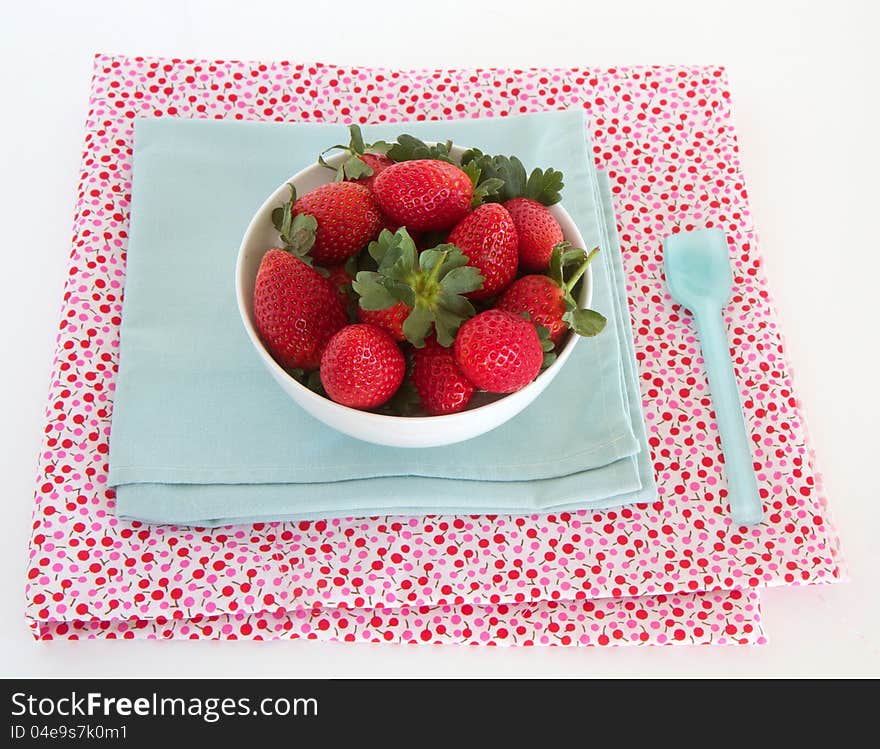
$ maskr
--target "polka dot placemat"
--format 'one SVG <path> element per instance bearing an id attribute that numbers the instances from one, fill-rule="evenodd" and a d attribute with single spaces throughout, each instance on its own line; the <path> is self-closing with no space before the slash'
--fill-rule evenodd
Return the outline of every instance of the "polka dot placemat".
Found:
<path id="1" fill-rule="evenodd" d="M 403 71 L 314 65 L 97 56 L 95 65 L 70 260 L 39 465 L 27 587 L 27 617 L 36 637 L 318 638 L 351 641 L 459 642 L 493 644 L 753 643 L 763 641 L 757 591 L 762 586 L 833 582 L 841 576 L 838 549 L 760 260 L 737 148 L 726 76 L 721 68 L 675 67 Z M 129 216 L 132 124 L 134 117 L 379 122 L 427 118 L 488 117 L 571 107 L 587 111 L 596 162 L 611 178 L 623 254 L 649 440 L 661 497 L 658 503 L 602 512 L 587 511 L 528 517 L 388 517 L 198 529 L 148 525 L 116 520 L 106 475 Z M 699 351 L 688 313 L 671 302 L 662 277 L 661 240 L 666 234 L 702 226 L 722 226 L 734 243 L 735 292 L 726 317 L 765 509 L 765 523 L 750 529 L 731 526 L 718 440 Z"/>

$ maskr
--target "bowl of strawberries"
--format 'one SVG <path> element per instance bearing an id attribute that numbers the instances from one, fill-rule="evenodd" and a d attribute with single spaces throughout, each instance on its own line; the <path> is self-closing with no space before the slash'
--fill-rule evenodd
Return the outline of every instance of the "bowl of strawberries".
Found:
<path id="1" fill-rule="evenodd" d="M 351 143 L 329 148 L 266 199 L 246 229 L 238 254 L 235 283 L 238 307 L 247 335 L 269 373 L 298 406 L 341 433 L 372 443 L 398 447 L 430 447 L 460 442 L 491 431 L 522 411 L 547 387 L 570 356 L 579 338 L 597 336 L 607 324 L 604 316 L 589 307 L 593 290 L 590 264 L 599 250 L 586 251 L 578 228 L 561 204 L 562 174 L 551 168 L 527 171 L 519 159 L 402 135 L 394 142 L 366 143 L 358 126 L 350 126 Z"/>

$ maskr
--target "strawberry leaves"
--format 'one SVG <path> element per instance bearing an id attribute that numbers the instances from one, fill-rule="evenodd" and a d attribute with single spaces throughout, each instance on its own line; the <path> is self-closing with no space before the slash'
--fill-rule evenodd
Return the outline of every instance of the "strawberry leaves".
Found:
<path id="1" fill-rule="evenodd" d="M 585 257 L 584 250 L 572 247 L 571 243 L 564 241 L 554 247 L 552 252 L 547 275 L 561 287 L 565 287 L 564 268 L 577 261 L 583 261 Z M 573 289 L 580 277 L 586 269 L 586 265 L 583 270 L 577 277 L 571 287 Z M 591 262 L 593 255 L 590 255 Z M 597 253 L 598 249 L 593 252 Z"/>
<path id="2" fill-rule="evenodd" d="M 538 335 L 542 350 L 544 352 L 542 362 L 541 371 L 547 368 L 556 360 L 555 345 L 550 338 L 550 332 L 548 328 L 532 320 L 532 316 L 527 311 L 523 311 L 519 315 L 532 323 Z"/>
<path id="3" fill-rule="evenodd" d="M 366 144 L 358 125 L 353 124 L 349 126 L 350 142 L 347 146 L 338 144 L 325 149 L 318 157 L 318 163 L 327 168 L 336 170 L 335 181 L 342 181 L 346 179 L 355 180 L 372 176 L 375 171 L 361 158 L 365 153 L 384 154 L 390 149 L 391 145 L 382 140 Z M 339 167 L 332 167 L 324 158 L 326 154 L 335 150 L 340 150 L 349 155 Z"/>
<path id="4" fill-rule="evenodd" d="M 589 309 L 579 309 L 575 307 L 567 310 L 562 319 L 568 324 L 570 328 L 583 337 L 592 337 L 600 333 L 604 328 L 607 322 L 606 318 L 596 311 Z"/>
<path id="5" fill-rule="evenodd" d="M 347 159 L 338 167 L 335 179 L 337 181 L 343 181 L 344 179 L 355 180 L 372 176 L 375 170 L 358 156 L 354 155 Z"/>
<path id="6" fill-rule="evenodd" d="M 541 370 L 548 368 L 555 361 L 557 357 L 554 351 L 555 346 L 550 337 L 550 332 L 548 328 L 539 324 L 535 324 L 536 329 L 541 343 L 542 350 L 544 353 Z"/>
<path id="7" fill-rule="evenodd" d="M 473 186 L 473 194 L 471 202 L 471 208 L 476 208 L 489 198 L 498 195 L 499 191 L 504 187 L 504 181 L 498 178 L 487 178 L 481 180 L 482 170 L 473 159 L 461 168 L 467 174 L 471 181 Z"/>
<path id="8" fill-rule="evenodd" d="M 320 371 L 316 369 L 308 372 L 300 368 L 295 368 L 291 369 L 287 369 L 288 374 L 310 390 L 320 395 L 326 396 L 323 386 L 320 379 Z"/>
<path id="9" fill-rule="evenodd" d="M 549 277 L 557 283 L 563 291 L 563 300 L 566 310 L 561 318 L 571 330 L 584 337 L 592 337 L 599 334 L 604 328 L 607 322 L 606 318 L 598 312 L 590 309 L 579 309 L 573 294 L 573 290 L 599 251 L 598 246 L 588 253 L 581 249 L 572 248 L 569 242 L 561 242 L 553 248 L 548 273 Z M 565 277 L 566 267 L 578 262 L 577 269 L 567 278 Z"/>
<path id="10" fill-rule="evenodd" d="M 524 190 L 521 196 L 535 200 L 540 203 L 547 206 L 557 203 L 561 200 L 561 192 L 564 186 L 563 173 L 557 170 L 550 168 L 543 170 L 536 168 L 530 174 Z"/>
<path id="11" fill-rule="evenodd" d="M 423 347 L 425 338 L 434 329 L 440 344 L 447 347 L 452 345 L 456 333 L 461 324 L 475 314 L 475 308 L 462 294 L 481 288 L 484 279 L 476 268 L 467 265 L 467 257 L 454 245 L 442 244 L 419 254 L 413 241 L 403 226 L 394 234 L 384 229 L 376 241 L 369 243 L 368 252 L 377 264 L 377 271 L 359 271 L 352 286 L 360 297 L 360 306 L 366 310 L 386 309 L 399 302 L 406 304 L 411 310 L 403 325 L 403 333 L 407 340 L 418 348 Z"/>
<path id="12" fill-rule="evenodd" d="M 359 304 L 362 309 L 369 311 L 376 311 L 390 308 L 399 301 L 386 286 L 386 279 L 379 272 L 360 271 L 351 285 L 359 296 Z"/>
<path id="13" fill-rule="evenodd" d="M 448 140 L 444 143 L 429 145 L 417 138 L 407 134 L 403 134 L 397 137 L 397 142 L 391 145 L 385 154 L 395 162 L 424 159 L 431 159 L 454 163 L 452 156 L 451 158 L 452 141 Z"/>
<path id="14" fill-rule="evenodd" d="M 290 252 L 308 264 L 312 265 L 312 260 L 308 255 L 315 241 L 317 226 L 316 218 L 308 214 L 293 215 L 293 207 L 297 197 L 295 186 L 288 183 L 291 194 L 290 199 L 282 205 L 273 209 L 271 216 L 272 222 L 279 234 L 285 250 Z"/>
<path id="15" fill-rule="evenodd" d="M 492 181 L 499 181 L 503 184 L 489 195 L 502 202 L 518 197 L 527 197 L 548 206 L 559 202 L 564 184 L 562 172 L 551 168 L 544 170 L 536 168 L 528 175 L 520 159 L 514 156 L 490 156 L 477 149 L 470 149 L 461 156 L 461 168 L 471 175 L 473 169 L 479 173 L 474 188 L 479 189 L 483 184 Z"/>

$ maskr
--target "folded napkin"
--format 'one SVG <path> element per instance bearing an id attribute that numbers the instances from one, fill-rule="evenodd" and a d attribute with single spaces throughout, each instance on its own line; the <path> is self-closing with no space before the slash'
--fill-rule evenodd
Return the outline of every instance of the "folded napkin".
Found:
<path id="1" fill-rule="evenodd" d="M 346 140 L 342 125 L 270 124 L 163 119 L 136 121 L 130 232 L 119 368 L 110 444 L 110 484 L 116 487 L 119 516 L 161 523 L 216 525 L 258 520 L 375 515 L 391 513 L 529 513 L 567 507 L 604 507 L 657 498 L 639 398 L 623 270 L 607 185 L 594 168 L 581 111 L 564 111 L 509 118 L 367 126 L 368 140 L 409 132 L 427 140 L 452 140 L 490 152 L 518 154 L 528 166 L 552 166 L 565 172 L 564 204 L 581 230 L 588 248 L 598 245 L 602 250 L 594 266 L 593 306 L 612 321 L 600 336 L 580 342 L 565 367 L 533 405 L 497 430 L 464 443 L 441 448 L 401 449 L 377 446 L 349 438 L 313 419 L 287 398 L 263 367 L 242 330 L 233 293 L 233 269 L 243 229 L 265 196 L 329 144 Z"/>

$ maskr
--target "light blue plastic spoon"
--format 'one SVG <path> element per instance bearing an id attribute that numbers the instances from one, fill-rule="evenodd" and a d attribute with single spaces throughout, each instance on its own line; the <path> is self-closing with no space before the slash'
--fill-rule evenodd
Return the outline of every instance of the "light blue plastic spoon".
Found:
<path id="1" fill-rule="evenodd" d="M 705 363 L 722 445 L 728 482 L 728 498 L 733 519 L 739 525 L 752 525 L 760 522 L 763 515 L 737 383 L 735 377 L 722 311 L 732 293 L 732 277 L 726 237 L 721 229 L 706 229 L 676 234 L 664 239 L 664 262 L 667 284 L 674 299 L 693 313 Z"/>

